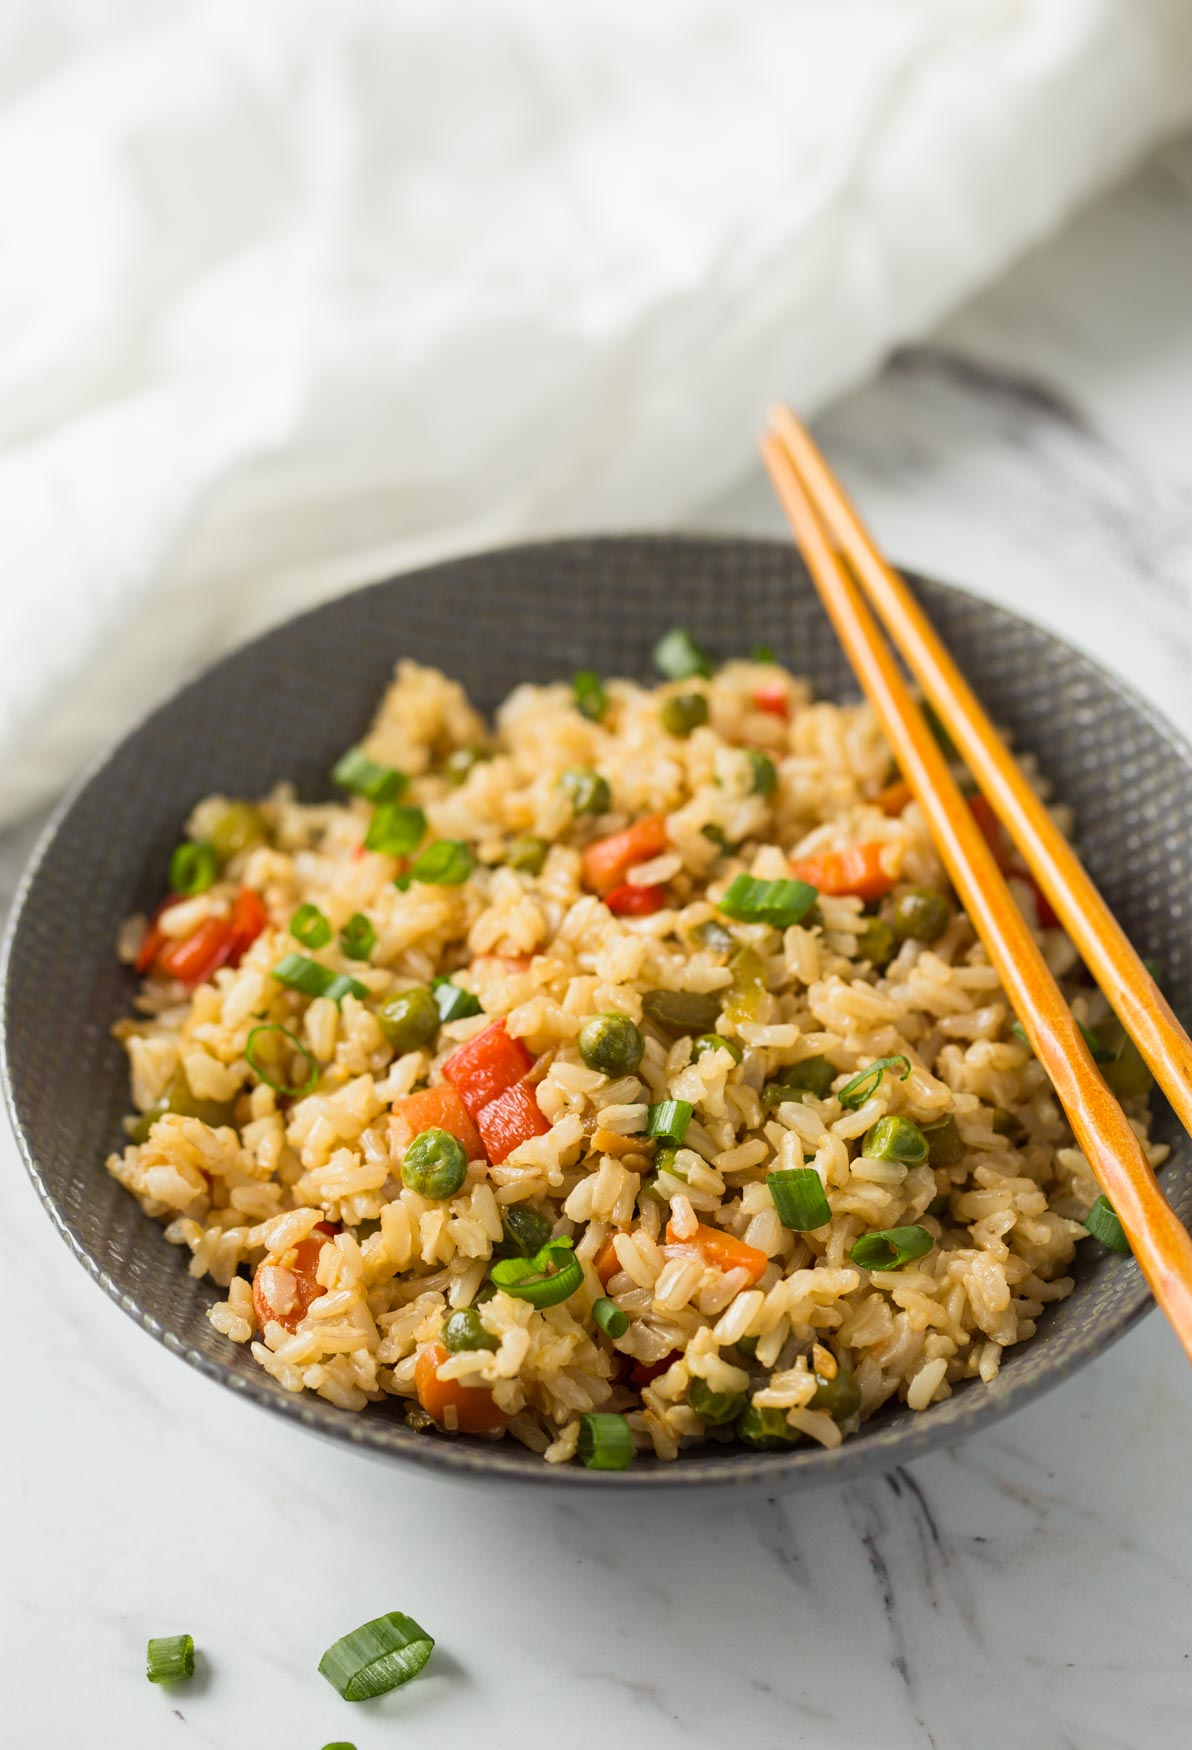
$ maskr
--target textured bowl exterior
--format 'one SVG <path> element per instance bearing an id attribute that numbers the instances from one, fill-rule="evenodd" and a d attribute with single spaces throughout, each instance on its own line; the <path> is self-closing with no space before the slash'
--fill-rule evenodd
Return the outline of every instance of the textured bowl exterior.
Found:
<path id="1" fill-rule="evenodd" d="M 8 931 L 3 1019 L 6 1090 L 15 1129 L 39 1197 L 75 1256 L 134 1320 L 207 1376 L 311 1431 L 448 1476 L 529 1480 L 541 1487 L 664 1488 L 814 1484 L 896 1464 L 967 1435 L 1056 1384 L 1126 1331 L 1152 1304 L 1135 1262 L 1082 1246 L 1075 1294 L 1045 1315 L 1036 1340 L 1010 1352 L 994 1385 L 969 1384 L 922 1416 L 902 1408 L 885 1411 L 835 1454 L 810 1445 L 776 1455 L 718 1449 L 612 1474 L 549 1466 L 512 1443 L 440 1438 L 408 1430 L 395 1399 L 351 1416 L 312 1396 L 288 1395 L 205 1319 L 216 1291 L 186 1274 L 185 1257 L 103 1169 L 104 1156 L 120 1143 L 127 1084 L 124 1057 L 109 1028 L 130 1006 L 132 978 L 113 953 L 120 920 L 153 904 L 181 822 L 196 798 L 215 790 L 253 797 L 290 778 L 305 800 L 327 796 L 334 759 L 363 732 L 399 655 L 434 664 L 461 680 L 480 707 L 490 711 L 517 681 L 547 682 L 583 667 L 645 677 L 655 638 L 680 623 L 722 657 L 764 643 L 829 699 L 856 697 L 856 685 L 798 558 L 785 544 L 635 536 L 537 545 L 467 558 L 362 589 L 293 620 L 223 659 L 153 714 L 84 776 L 53 819 L 26 873 Z M 1185 824 L 1192 815 L 1192 755 L 1148 707 L 1085 658 L 1017 617 L 937 583 L 911 581 L 994 718 L 1037 755 L 1058 796 L 1076 806 L 1082 855 L 1142 954 L 1158 957 L 1175 1008 L 1188 1008 L 1192 982 L 1187 929 L 1192 883 Z M 1192 1217 L 1192 1146 L 1156 1096 L 1156 1135 L 1173 1146 L 1164 1184 L 1185 1223 Z"/>

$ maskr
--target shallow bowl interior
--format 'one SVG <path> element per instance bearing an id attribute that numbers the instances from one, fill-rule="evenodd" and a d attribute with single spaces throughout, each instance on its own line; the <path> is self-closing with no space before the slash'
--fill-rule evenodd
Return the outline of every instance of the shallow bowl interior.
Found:
<path id="1" fill-rule="evenodd" d="M 192 802 L 212 790 L 253 797 L 290 778 L 306 800 L 326 795 L 333 760 L 361 734 L 399 655 L 437 665 L 462 681 L 479 706 L 490 711 L 515 683 L 567 677 L 579 666 L 644 677 L 655 638 L 680 623 L 721 656 L 765 643 L 830 699 L 856 696 L 850 671 L 798 559 L 786 546 L 747 541 L 661 538 L 561 542 L 468 558 L 360 590 L 290 622 L 224 659 L 151 716 L 92 771 L 60 810 L 28 870 L 10 927 L 3 1022 L 9 1101 L 21 1145 L 43 1204 L 77 1258 L 135 1321 L 210 1378 L 310 1430 L 448 1475 L 519 1477 L 546 1486 L 640 1488 L 816 1482 L 898 1462 L 972 1432 L 1059 1381 L 1125 1331 L 1150 1303 L 1135 1263 L 1082 1246 L 1075 1294 L 1046 1315 L 1036 1340 L 1010 1352 L 993 1386 L 969 1385 L 922 1416 L 899 1408 L 880 1415 L 837 1454 L 809 1446 L 774 1456 L 720 1449 L 612 1475 L 549 1466 L 509 1442 L 451 1441 L 410 1431 L 394 1400 L 350 1416 L 315 1398 L 288 1395 L 206 1322 L 214 1291 L 187 1275 L 184 1257 L 103 1169 L 103 1157 L 119 1143 L 127 1093 L 124 1061 L 108 1030 L 129 1007 L 132 980 L 113 954 L 120 919 L 155 902 L 168 855 Z M 1156 956 L 1177 1009 L 1192 995 L 1186 917 L 1192 898 L 1185 824 L 1192 814 L 1192 759 L 1165 724 L 1115 680 L 1044 632 L 947 586 L 916 579 L 925 604 L 996 719 L 1037 755 L 1057 794 L 1077 807 L 1081 852 L 1142 953 Z M 1174 1149 L 1164 1179 L 1183 1220 L 1192 1216 L 1192 1149 L 1166 1110 L 1156 1113 L 1158 1135 Z"/>

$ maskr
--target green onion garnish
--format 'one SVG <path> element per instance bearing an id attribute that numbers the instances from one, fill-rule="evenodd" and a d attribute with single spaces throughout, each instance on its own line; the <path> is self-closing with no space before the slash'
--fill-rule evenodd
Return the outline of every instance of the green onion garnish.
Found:
<path id="1" fill-rule="evenodd" d="M 317 1668 L 345 1700 L 360 1701 L 386 1693 L 412 1679 L 424 1668 L 436 1643 L 412 1618 L 398 1612 L 392 1612 L 367 1623 L 334 1643 L 324 1654 Z"/>
<path id="2" fill-rule="evenodd" d="M 364 842 L 366 849 L 395 857 L 405 856 L 416 850 L 426 833 L 426 818 L 422 809 L 415 805 L 400 804 L 391 801 L 379 805 L 373 815 Z"/>
<path id="3" fill-rule="evenodd" d="M 750 654 L 750 660 L 756 663 L 765 664 L 774 664 L 777 659 L 773 650 L 768 644 L 758 644 L 753 647 Z"/>
<path id="4" fill-rule="evenodd" d="M 931 1251 L 936 1243 L 930 1233 L 920 1225 L 909 1225 L 883 1230 L 874 1230 L 858 1237 L 848 1252 L 851 1261 L 862 1267 L 876 1272 L 898 1269 Z"/>
<path id="5" fill-rule="evenodd" d="M 1097 1197 L 1086 1216 L 1084 1224 L 1089 1234 L 1110 1249 L 1122 1255 L 1131 1255 L 1132 1248 L 1119 1218 L 1105 1195 L 1101 1194 Z"/>
<path id="6" fill-rule="evenodd" d="M 693 1105 L 685 1100 L 669 1099 L 649 1106 L 645 1135 L 664 1139 L 677 1147 L 683 1144 L 693 1113 Z"/>
<path id="7" fill-rule="evenodd" d="M 776 928 L 784 928 L 800 923 L 818 899 L 818 890 L 809 884 L 795 879 L 762 880 L 746 875 L 738 875 L 716 905 L 723 914 L 735 920 L 750 923 L 764 923 Z"/>
<path id="8" fill-rule="evenodd" d="M 331 941 L 332 933 L 330 922 L 318 907 L 310 903 L 299 906 L 290 920 L 289 933 L 304 946 L 316 950 L 325 946 Z"/>
<path id="9" fill-rule="evenodd" d="M 599 676 L 591 670 L 581 670 L 574 675 L 572 683 L 575 705 L 582 715 L 595 722 L 602 721 L 608 707 L 608 697 Z"/>
<path id="10" fill-rule="evenodd" d="M 168 873 L 169 886 L 172 892 L 181 896 L 192 897 L 203 893 L 213 885 L 219 875 L 220 863 L 217 853 L 211 845 L 198 841 L 184 841 L 177 846 L 171 855 Z"/>
<path id="11" fill-rule="evenodd" d="M 818 1099 L 827 1099 L 837 1071 L 824 1056 L 817 1055 L 801 1060 L 793 1065 L 786 1066 L 779 1071 L 775 1081 L 766 1085 L 762 1091 L 763 1102 L 771 1108 L 790 1101 L 801 1102 L 805 1093 L 809 1093 Z"/>
<path id="12" fill-rule="evenodd" d="M 476 996 L 456 985 L 445 974 L 433 978 L 430 987 L 443 1022 L 473 1017 L 483 1012 L 481 1004 Z"/>
<path id="13" fill-rule="evenodd" d="M 374 761 L 356 746 L 343 755 L 333 770 L 332 777 L 336 783 L 378 804 L 392 801 L 403 791 L 407 783 L 406 775 L 395 768 Z"/>
<path id="14" fill-rule="evenodd" d="M 777 769 L 772 758 L 756 749 L 747 749 L 746 752 L 752 771 L 751 793 L 764 797 L 771 795 L 776 787 L 778 779 Z"/>
<path id="15" fill-rule="evenodd" d="M 370 920 L 363 913 L 357 912 L 352 915 L 339 933 L 339 946 L 345 957 L 355 960 L 368 960 L 376 944 L 376 931 Z"/>
<path id="16" fill-rule="evenodd" d="M 592 1311 L 594 1321 L 601 1330 L 612 1339 L 620 1337 L 627 1330 L 629 1322 L 628 1316 L 609 1299 L 601 1298 L 595 1302 Z"/>
<path id="17" fill-rule="evenodd" d="M 665 635 L 656 645 L 653 652 L 653 661 L 660 673 L 670 680 L 680 680 L 696 676 L 711 677 L 712 666 L 709 658 L 685 629 L 675 629 Z"/>
<path id="18" fill-rule="evenodd" d="M 775 1209 L 782 1224 L 788 1229 L 798 1232 L 812 1231 L 825 1225 L 831 1218 L 831 1210 L 819 1175 L 812 1166 L 767 1172 L 767 1181 Z"/>
<path id="19" fill-rule="evenodd" d="M 147 1644 L 146 1673 L 148 1680 L 154 1683 L 173 1682 L 193 1677 L 195 1665 L 193 1637 L 188 1634 L 150 1639 Z"/>
<path id="20" fill-rule="evenodd" d="M 301 954 L 286 954 L 272 970 L 270 975 L 286 986 L 312 998 L 325 996 L 339 1004 L 348 993 L 363 1001 L 370 994 L 367 987 L 347 974 L 338 974 Z"/>
<path id="21" fill-rule="evenodd" d="M 906 1056 L 896 1055 L 878 1059 L 854 1077 L 839 1091 L 838 1098 L 840 1105 L 847 1110 L 858 1110 L 878 1088 L 887 1069 L 894 1069 L 901 1065 L 900 1080 L 905 1081 L 909 1075 L 911 1066 Z"/>
<path id="22" fill-rule="evenodd" d="M 514 1257 L 505 1258 L 493 1265 L 490 1274 L 492 1282 L 500 1289 L 516 1298 L 526 1300 L 538 1308 L 553 1306 L 569 1298 L 583 1283 L 583 1266 L 572 1254 L 573 1241 L 568 1238 L 557 1238 L 548 1241 L 532 1258 Z"/>
<path id="23" fill-rule="evenodd" d="M 442 838 L 431 843 L 415 861 L 409 872 L 412 879 L 425 884 L 454 886 L 464 884 L 471 874 L 474 862 L 471 850 L 464 841 Z"/>
<path id="24" fill-rule="evenodd" d="M 268 1023 L 255 1027 L 249 1032 L 245 1048 L 245 1058 L 260 1081 L 287 1097 L 300 1098 L 311 1092 L 318 1080 L 320 1072 L 318 1061 L 311 1052 L 292 1031 L 279 1023 Z M 267 1035 L 281 1035 L 309 1066 L 307 1075 L 301 1085 L 289 1085 L 276 1079 L 261 1061 L 260 1049 L 254 1042 Z M 276 1054 L 280 1055 L 280 1043 Z"/>
<path id="25" fill-rule="evenodd" d="M 633 1457 L 633 1438 L 626 1418 L 620 1414 L 605 1412 L 581 1415 L 577 1451 L 578 1459 L 588 1468 L 600 1470 L 622 1470 L 628 1467 Z"/>

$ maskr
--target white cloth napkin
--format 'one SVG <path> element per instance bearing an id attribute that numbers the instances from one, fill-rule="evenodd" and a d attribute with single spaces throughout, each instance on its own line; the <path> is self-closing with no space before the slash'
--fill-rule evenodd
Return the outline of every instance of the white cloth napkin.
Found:
<path id="1" fill-rule="evenodd" d="M 547 531 L 673 522 L 749 468 L 762 409 L 778 395 L 809 412 L 871 370 L 891 344 L 921 331 L 1192 112 L 1192 10 L 1185 0 L 409 0 L 21 0 L 0 28 L 0 570 L 4 635 L 0 690 L 0 820 L 50 796 L 89 753 L 218 650 L 314 598 L 429 556 Z"/>

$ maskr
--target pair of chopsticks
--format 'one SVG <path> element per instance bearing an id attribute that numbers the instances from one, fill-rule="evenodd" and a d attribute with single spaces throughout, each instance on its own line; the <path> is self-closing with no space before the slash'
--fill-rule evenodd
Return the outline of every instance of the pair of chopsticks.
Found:
<path id="1" fill-rule="evenodd" d="M 761 447 L 765 463 L 823 602 L 861 685 L 887 734 L 903 777 L 922 808 L 941 858 L 1068 1117 L 1078 1144 L 1124 1229 L 1153 1293 L 1192 1360 L 1192 1238 L 1169 1205 L 1128 1119 L 1098 1071 L 1085 1039 L 1016 904 L 996 861 L 872 613 L 871 604 L 1086 964 L 1188 1130 L 1192 1133 L 1192 1043 L 1096 888 L 1041 804 L 904 581 L 885 560 L 807 431 L 786 408 L 777 408 Z"/>

